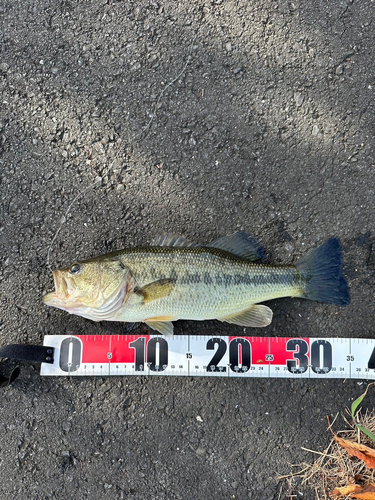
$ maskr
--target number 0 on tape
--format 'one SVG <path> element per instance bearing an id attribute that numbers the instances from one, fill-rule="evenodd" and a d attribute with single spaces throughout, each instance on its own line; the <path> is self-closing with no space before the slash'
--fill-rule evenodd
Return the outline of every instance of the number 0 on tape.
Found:
<path id="1" fill-rule="evenodd" d="M 101 336 L 89 335 L 76 335 L 70 336 L 54 335 L 44 337 L 44 344 L 55 348 L 54 364 L 41 363 L 41 374 L 48 376 L 123 376 L 127 375 L 172 376 L 247 377 L 270 378 L 334 378 L 375 379 L 375 339 L 320 338 L 240 337 L 177 336 L 170 338 L 158 335 L 105 335 Z"/>

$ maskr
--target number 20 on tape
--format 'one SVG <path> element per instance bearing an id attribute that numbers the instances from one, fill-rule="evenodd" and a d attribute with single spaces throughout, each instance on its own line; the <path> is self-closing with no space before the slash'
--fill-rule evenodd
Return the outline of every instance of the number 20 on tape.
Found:
<path id="1" fill-rule="evenodd" d="M 320 338 L 240 337 L 177 336 L 169 338 L 158 335 L 101 335 L 75 335 L 71 336 L 56 335 L 44 337 L 44 345 L 55 348 L 54 364 L 42 363 L 40 374 L 54 376 L 113 376 L 138 375 L 163 376 L 186 376 L 282 378 L 338 378 L 375 379 L 375 339 Z"/>

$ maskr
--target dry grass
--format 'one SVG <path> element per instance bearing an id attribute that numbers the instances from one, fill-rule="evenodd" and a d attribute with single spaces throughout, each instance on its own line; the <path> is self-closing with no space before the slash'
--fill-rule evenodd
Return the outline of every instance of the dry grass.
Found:
<path id="1" fill-rule="evenodd" d="M 289 495 L 287 498 L 296 498 L 290 493 L 295 489 L 294 482 L 296 477 L 302 478 L 302 485 L 308 485 L 316 494 L 317 500 L 327 500 L 330 498 L 329 493 L 336 487 L 342 487 L 348 484 L 356 484 L 365 485 L 375 482 L 375 470 L 371 470 L 361 460 L 349 456 L 347 452 L 333 439 L 323 453 L 303 448 L 301 448 L 312 453 L 319 456 L 312 465 L 305 463 L 297 465 L 291 465 L 292 469 L 291 473 L 286 476 L 280 476 L 279 479 L 283 479 L 287 481 L 288 485 Z M 359 431 L 353 422 L 348 421 L 347 416 L 352 420 L 348 411 L 343 417 L 348 426 L 347 430 L 337 432 L 337 435 L 345 439 L 364 444 L 375 449 L 375 443 L 363 433 Z M 370 410 L 363 415 L 359 411 L 356 416 L 356 421 L 365 428 L 374 433 L 375 433 L 375 410 Z M 349 496 L 335 497 L 335 500 L 354 500 Z"/>

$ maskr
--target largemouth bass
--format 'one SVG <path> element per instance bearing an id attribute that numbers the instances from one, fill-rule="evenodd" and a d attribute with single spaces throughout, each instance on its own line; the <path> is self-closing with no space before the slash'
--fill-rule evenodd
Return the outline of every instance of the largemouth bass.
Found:
<path id="1" fill-rule="evenodd" d="M 342 254 L 339 239 L 332 238 L 318 248 L 312 250 L 293 265 L 271 265 L 262 263 L 263 249 L 253 237 L 243 232 L 217 240 L 205 246 L 199 246 L 180 236 L 163 236 L 157 239 L 152 246 L 125 249 L 79 262 L 53 272 L 56 291 L 43 296 L 44 303 L 95 321 L 143 322 L 164 335 L 173 335 L 173 322 L 179 319 L 200 320 L 216 319 L 246 327 L 265 327 L 272 322 L 272 310 L 259 302 L 284 297 L 298 297 L 345 306 L 350 303 L 348 287 L 342 273 Z"/>

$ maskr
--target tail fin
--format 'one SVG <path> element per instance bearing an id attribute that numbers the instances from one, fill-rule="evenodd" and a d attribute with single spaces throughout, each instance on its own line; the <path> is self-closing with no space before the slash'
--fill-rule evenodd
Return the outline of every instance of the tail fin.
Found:
<path id="1" fill-rule="evenodd" d="M 306 281 L 303 298 L 344 306 L 350 304 L 350 299 L 349 290 L 345 279 L 342 274 L 342 254 L 340 242 L 337 238 L 331 238 L 319 247 L 310 251 L 295 264 L 297 268 L 301 271 Z"/>

